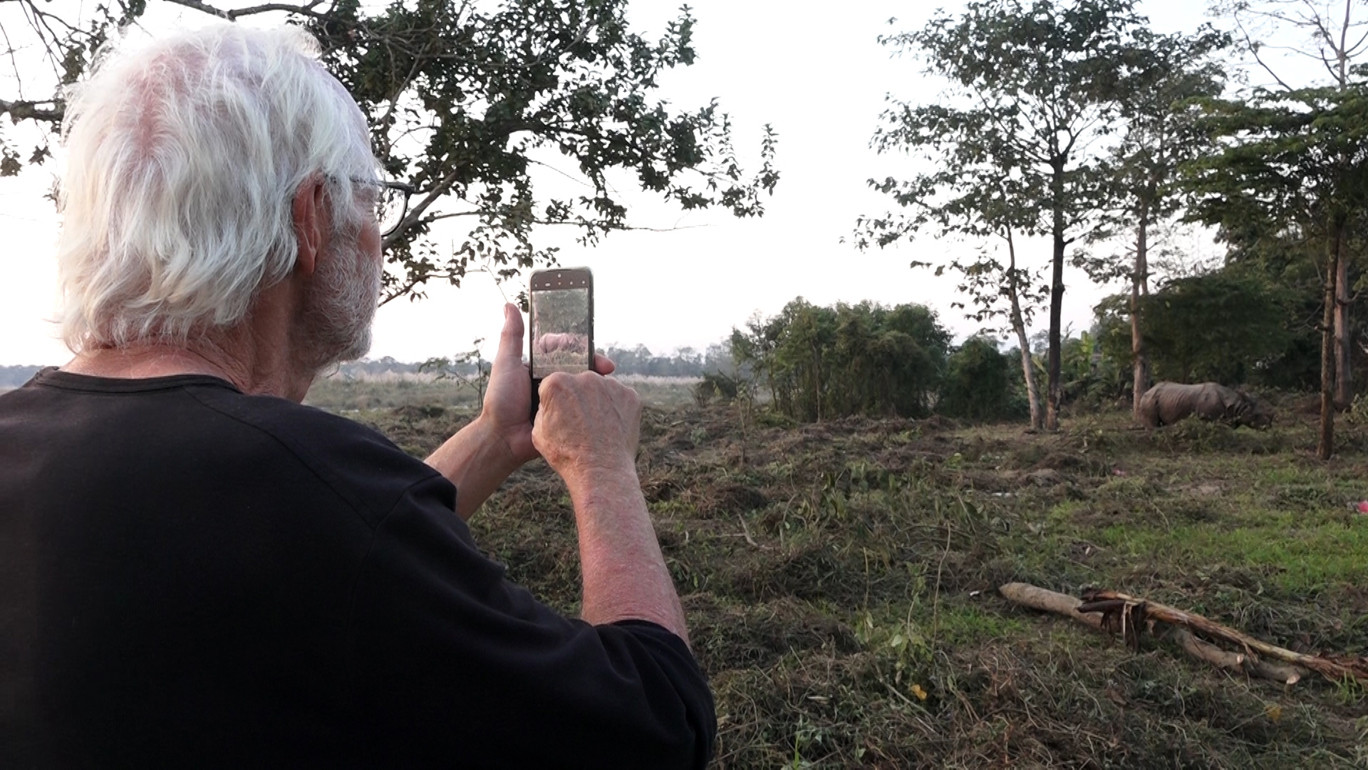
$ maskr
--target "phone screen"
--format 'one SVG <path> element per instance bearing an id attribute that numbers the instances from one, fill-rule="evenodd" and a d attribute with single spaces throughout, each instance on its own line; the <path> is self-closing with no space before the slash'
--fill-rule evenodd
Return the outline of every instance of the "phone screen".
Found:
<path id="1" fill-rule="evenodd" d="M 592 368 L 593 346 L 593 309 L 592 276 L 588 268 L 565 268 L 539 271 L 532 273 L 530 284 L 530 322 L 531 328 L 529 357 L 532 379 L 539 380 L 555 372 L 579 373 Z"/>

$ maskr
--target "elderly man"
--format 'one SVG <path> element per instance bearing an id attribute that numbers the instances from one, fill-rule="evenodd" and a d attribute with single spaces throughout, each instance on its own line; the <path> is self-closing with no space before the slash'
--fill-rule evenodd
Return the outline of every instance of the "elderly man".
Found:
<path id="1" fill-rule="evenodd" d="M 520 358 L 523 319 L 509 306 L 484 411 L 422 464 L 363 426 L 298 404 L 321 368 L 365 352 L 381 274 L 382 221 L 402 217 L 370 151 L 364 115 L 317 61 L 316 44 L 301 31 L 254 30 L 226 24 L 113 51 L 69 101 L 59 263 L 65 298 L 63 331 L 76 356 L 0 400 L 0 767 L 668 767 L 705 765 L 717 730 L 711 697 L 690 650 L 680 605 L 657 544 L 634 469 L 640 406 L 631 390 L 600 374 L 554 375 L 543 381 L 535 430 L 527 419 L 531 385 Z M 515 585 L 475 545 L 464 522 L 513 470 L 540 455 L 565 480 L 576 513 L 583 580 L 582 619 L 564 618 Z"/>

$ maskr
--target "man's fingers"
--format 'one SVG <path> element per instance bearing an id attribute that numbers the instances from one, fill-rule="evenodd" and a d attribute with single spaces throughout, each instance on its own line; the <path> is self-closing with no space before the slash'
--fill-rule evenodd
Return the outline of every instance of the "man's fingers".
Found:
<path id="1" fill-rule="evenodd" d="M 510 303 L 505 305 L 505 321 L 501 333 L 499 346 L 496 355 L 496 362 L 500 362 L 507 366 L 513 366 L 520 365 L 522 360 L 521 350 L 522 346 L 524 329 L 521 313 L 516 305 Z"/>
<path id="2" fill-rule="evenodd" d="M 615 369 L 615 363 L 604 354 L 595 353 L 593 370 L 602 375 L 607 375 L 612 373 Z"/>

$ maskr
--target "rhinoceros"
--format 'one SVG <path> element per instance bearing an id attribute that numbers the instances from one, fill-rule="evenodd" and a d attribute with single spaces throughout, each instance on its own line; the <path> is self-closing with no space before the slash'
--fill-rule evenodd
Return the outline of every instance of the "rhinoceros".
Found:
<path id="1" fill-rule="evenodd" d="M 563 352 L 584 354 L 588 352 L 588 337 L 582 334 L 551 332 L 538 335 L 533 344 L 534 352 L 542 355 Z"/>
<path id="2" fill-rule="evenodd" d="M 1151 428 L 1170 424 L 1194 415 L 1205 420 L 1218 420 L 1234 426 L 1245 425 L 1261 429 L 1270 427 L 1273 416 L 1271 408 L 1241 391 L 1229 388 L 1214 382 L 1186 384 L 1165 381 L 1157 383 L 1142 395 L 1139 412 L 1141 422 Z"/>

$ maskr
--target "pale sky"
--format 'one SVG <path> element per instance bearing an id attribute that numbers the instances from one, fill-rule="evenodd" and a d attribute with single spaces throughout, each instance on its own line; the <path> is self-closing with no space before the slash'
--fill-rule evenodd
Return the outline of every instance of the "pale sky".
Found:
<path id="1" fill-rule="evenodd" d="M 798 295 L 817 305 L 870 300 L 888 305 L 913 302 L 930 306 L 958 339 L 977 329 L 950 306 L 955 284 L 907 267 L 912 259 L 935 261 L 936 253 L 955 247 L 926 240 L 865 254 L 842 242 L 859 215 L 886 212 L 885 197 L 867 190 L 866 179 L 885 176 L 895 162 L 867 149 L 887 92 L 904 99 L 934 99 L 938 88 L 926 82 L 913 60 L 892 58 L 875 40 L 881 34 L 907 29 L 930 16 L 933 5 L 901 0 L 855 0 L 835 6 L 810 0 L 780 1 L 694 0 L 696 64 L 670 75 L 664 96 L 681 109 L 699 107 L 715 96 L 733 119 L 735 146 L 753 170 L 764 122 L 777 130 L 780 182 L 763 218 L 740 221 L 720 212 L 685 213 L 641 196 L 632 196 L 634 223 L 653 230 L 612 233 L 596 248 L 587 250 L 567 242 L 560 255 L 563 266 L 590 266 L 596 281 L 596 339 L 600 347 L 645 345 L 659 355 L 687 345 L 700 351 L 726 337 L 755 313 L 770 317 Z M 0 364 L 61 364 L 70 357 L 48 321 L 58 300 L 50 251 L 57 223 L 52 204 L 40 196 L 51 186 L 52 171 L 44 167 L 15 179 L 0 179 L 0 225 L 12 241 L 0 261 Z M 485 338 L 488 354 L 499 330 L 503 296 L 488 275 L 476 274 L 459 290 L 433 286 L 426 301 L 396 300 L 378 311 L 370 357 L 415 361 L 467 352 L 476 338 Z M 1091 325 L 1093 303 L 1120 288 L 1098 289 L 1077 269 L 1065 269 L 1064 327 L 1076 333 Z M 1149 0 L 1141 6 L 1161 30 L 1193 29 L 1203 20 L 1201 4 L 1176 0 Z M 648 39 L 659 35 L 675 4 L 658 0 L 636 0 L 633 20 Z M 1048 244 L 1041 243 L 1022 256 L 1035 266 L 1049 262 Z M 514 298 L 524 284 L 513 282 L 502 289 Z M 8 95 L 5 73 L 0 72 L 0 94 Z M 1032 331 L 1043 329 L 1047 317 L 1041 312 Z"/>

